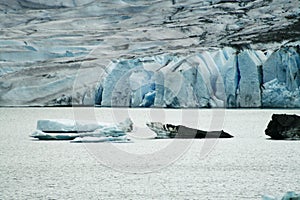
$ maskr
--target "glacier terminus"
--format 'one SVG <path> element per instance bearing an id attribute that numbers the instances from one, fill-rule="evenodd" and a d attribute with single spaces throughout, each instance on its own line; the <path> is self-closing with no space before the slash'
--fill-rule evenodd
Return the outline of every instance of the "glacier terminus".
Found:
<path id="1" fill-rule="evenodd" d="M 226 0 L 168 0 L 164 1 L 128 0 L 70 0 L 66 1 L 24 0 L 0 0 L 0 16 L 2 20 L 0 24 L 1 33 L 0 42 L 0 106 L 102 106 L 195 108 L 208 107 L 227 107 L 231 108 L 248 107 L 269 107 L 290 108 L 300 107 L 299 93 L 300 77 L 299 73 L 300 10 L 299 1 L 271 0 L 236 1 Z"/>

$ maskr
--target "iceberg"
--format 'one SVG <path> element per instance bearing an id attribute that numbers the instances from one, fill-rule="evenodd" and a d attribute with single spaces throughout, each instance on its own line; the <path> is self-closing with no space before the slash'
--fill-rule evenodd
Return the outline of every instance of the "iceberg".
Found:
<path id="1" fill-rule="evenodd" d="M 113 124 L 100 122 L 88 121 L 80 120 L 58 119 L 50 119 L 38 120 L 37 125 L 37 130 L 40 130 L 44 132 L 49 132 L 53 133 L 60 132 L 92 132 L 98 129 L 105 130 L 112 130 L 112 131 L 118 128 L 122 131 L 130 132 L 132 130 L 133 126 L 132 120 L 128 118 L 123 122 L 117 124 Z"/>
<path id="2" fill-rule="evenodd" d="M 45 132 L 81 132 L 84 130 L 89 131 L 93 131 L 103 126 L 102 123 L 100 126 L 100 124 L 84 122 L 78 122 L 74 120 L 62 119 L 47 119 L 43 120 L 38 120 L 37 125 L 37 129 L 42 131 Z"/>
<path id="3" fill-rule="evenodd" d="M 101 123 L 97 123 L 89 121 L 77 121 L 65 119 L 40 120 L 37 123 L 37 130 L 30 135 L 31 137 L 40 139 L 41 140 L 72 140 L 76 138 L 82 138 L 79 140 L 86 141 L 93 141 L 91 140 L 100 141 L 112 141 L 116 140 L 121 141 L 129 140 L 126 135 L 126 132 L 132 131 L 133 125 L 132 121 L 129 118 L 124 121 L 120 123 L 116 124 Z M 82 139 L 87 138 L 89 139 Z"/>

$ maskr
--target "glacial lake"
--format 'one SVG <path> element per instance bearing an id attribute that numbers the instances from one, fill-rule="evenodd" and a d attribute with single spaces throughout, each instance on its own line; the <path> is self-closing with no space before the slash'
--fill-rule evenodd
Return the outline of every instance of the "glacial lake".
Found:
<path id="1" fill-rule="evenodd" d="M 263 195 L 281 196 L 287 191 L 293 190 L 300 193 L 300 141 L 276 141 L 267 139 L 264 132 L 273 113 L 279 113 L 300 114 L 300 110 L 244 109 L 141 109 L 80 108 L 0 108 L 0 199 L 212 199 L 216 200 L 253 199 L 262 199 Z M 58 118 L 94 120 L 113 123 L 121 121 L 129 116 L 135 124 L 133 132 L 129 134 L 132 139 L 132 143 L 92 143 L 84 144 L 65 141 L 40 141 L 30 138 L 29 134 L 35 130 L 37 120 Z M 145 121 L 158 121 L 184 125 L 205 130 L 223 129 L 236 137 L 229 139 L 211 139 L 153 140 L 154 134 L 145 125 Z"/>

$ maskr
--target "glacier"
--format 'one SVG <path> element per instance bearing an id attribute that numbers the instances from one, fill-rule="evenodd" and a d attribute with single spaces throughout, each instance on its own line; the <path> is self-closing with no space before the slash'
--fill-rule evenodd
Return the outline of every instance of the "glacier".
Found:
<path id="1" fill-rule="evenodd" d="M 39 0 L 0 0 L 0 17 L 3 19 L 0 24 L 0 106 L 81 106 L 164 107 L 178 108 L 223 107 L 235 108 L 242 107 L 299 107 L 299 71 L 300 11 L 299 1 L 287 1 L 283 0 L 269 1 L 264 0 L 242 1 L 206 0 L 139 1 L 123 0 L 114 1 L 108 0 L 57 0 L 53 1 Z"/>
<path id="2" fill-rule="evenodd" d="M 238 51 L 236 49 L 227 47 L 213 51 L 205 51 L 186 56 L 170 55 L 168 54 L 120 61 L 112 63 L 109 67 L 107 75 L 99 85 L 95 96 L 101 96 L 101 100 L 95 103 L 101 106 L 118 107 L 118 106 L 133 107 L 197 108 L 202 107 L 241 107 L 245 108 L 262 107 L 300 107 L 300 97 L 299 93 L 300 79 L 300 50 L 299 46 L 285 47 L 272 52 L 268 51 L 253 50 L 245 49 Z"/>

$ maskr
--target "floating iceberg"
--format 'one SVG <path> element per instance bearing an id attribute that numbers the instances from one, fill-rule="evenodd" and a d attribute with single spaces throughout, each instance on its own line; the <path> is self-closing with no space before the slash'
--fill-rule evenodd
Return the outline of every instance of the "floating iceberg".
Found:
<path id="1" fill-rule="evenodd" d="M 76 140 L 77 142 L 80 141 L 84 142 L 85 141 L 122 141 L 120 140 L 127 141 L 126 132 L 132 131 L 133 125 L 132 121 L 128 118 L 123 122 L 116 124 L 101 123 L 97 123 L 89 121 L 77 121 L 65 119 L 41 120 L 37 121 L 37 130 L 30 135 L 31 137 L 40 139 L 41 140 L 72 140 L 76 138 L 81 138 Z"/>
<path id="2" fill-rule="evenodd" d="M 149 122 L 145 124 L 153 131 L 157 134 L 156 138 L 158 139 L 169 138 L 232 138 L 233 136 L 228 133 L 224 132 L 223 130 L 219 131 L 206 131 L 195 129 L 180 125 L 164 124 L 163 124 L 159 122 Z"/>
<path id="3" fill-rule="evenodd" d="M 53 132 L 51 133 L 60 132 L 90 132 L 94 131 L 98 129 L 104 129 L 102 130 L 110 129 L 115 128 L 113 129 L 119 128 L 119 129 L 127 132 L 131 131 L 133 127 L 131 126 L 133 125 L 132 121 L 128 118 L 123 122 L 116 124 L 105 123 L 101 122 L 79 120 L 61 119 L 52 119 L 38 120 L 37 125 L 37 130 L 40 130 L 44 132 Z"/>

